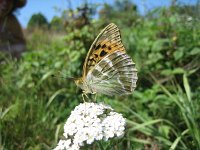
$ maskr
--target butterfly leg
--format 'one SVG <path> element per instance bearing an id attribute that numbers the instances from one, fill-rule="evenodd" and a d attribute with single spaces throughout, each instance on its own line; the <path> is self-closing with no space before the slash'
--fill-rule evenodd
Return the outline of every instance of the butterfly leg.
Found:
<path id="1" fill-rule="evenodd" d="M 82 98 L 85 104 L 85 102 L 84 93 L 82 93 Z"/>
<path id="2" fill-rule="evenodd" d="M 94 98 L 95 103 L 96 102 L 97 96 L 97 94 L 95 93 L 91 93 L 95 95 Z"/>
<path id="3" fill-rule="evenodd" d="M 82 95 L 83 101 L 86 102 L 85 97 L 89 100 L 89 98 L 85 92 L 83 92 Z"/>
<path id="4" fill-rule="evenodd" d="M 85 93 L 84 92 L 85 97 L 89 100 L 89 98 L 87 94 Z"/>
<path id="5" fill-rule="evenodd" d="M 83 92 L 82 95 L 83 100 L 85 105 L 85 109 L 84 113 L 86 113 L 86 105 L 85 96 L 89 101 L 89 98 L 85 92 Z"/>
<path id="6" fill-rule="evenodd" d="M 96 98 L 97 96 L 96 92 L 93 92 L 90 94 L 94 95 L 94 99 L 91 99 L 95 101 L 93 102 L 96 102 Z"/>

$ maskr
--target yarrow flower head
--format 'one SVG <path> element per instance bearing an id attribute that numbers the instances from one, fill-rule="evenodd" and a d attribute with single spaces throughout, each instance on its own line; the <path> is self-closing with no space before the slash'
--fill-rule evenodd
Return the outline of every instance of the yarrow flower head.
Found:
<path id="1" fill-rule="evenodd" d="M 106 141 L 111 138 L 118 137 L 123 137 L 125 128 L 125 118 L 123 118 L 122 114 L 117 113 L 109 106 L 102 103 L 81 103 L 81 104 L 75 107 L 75 108 L 71 113 L 64 126 L 64 134 L 65 140 L 60 140 L 57 146 L 54 150 L 79 150 L 81 146 L 84 146 L 84 144 L 92 144 L 95 140 L 98 141 L 103 139 Z"/>

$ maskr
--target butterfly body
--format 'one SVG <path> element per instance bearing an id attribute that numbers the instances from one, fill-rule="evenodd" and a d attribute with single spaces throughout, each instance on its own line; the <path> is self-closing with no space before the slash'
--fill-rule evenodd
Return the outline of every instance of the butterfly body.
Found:
<path id="1" fill-rule="evenodd" d="M 86 94 L 89 93 L 93 93 L 91 94 L 95 93 L 92 89 L 90 85 L 88 84 L 90 83 L 88 83 L 81 77 L 76 79 L 75 80 L 76 85 L 82 89 L 84 91 L 82 92 Z"/>
<path id="2" fill-rule="evenodd" d="M 115 24 L 111 23 L 106 27 L 102 31 L 97 37 L 91 46 L 86 58 L 83 68 L 83 76 L 75 80 L 75 83 L 82 89 L 84 93 L 99 93 L 107 95 L 119 95 L 128 94 L 132 92 L 136 86 L 137 76 L 137 69 L 135 68 L 135 64 L 130 57 L 126 54 L 125 49 L 121 41 L 120 33 L 118 28 Z"/>

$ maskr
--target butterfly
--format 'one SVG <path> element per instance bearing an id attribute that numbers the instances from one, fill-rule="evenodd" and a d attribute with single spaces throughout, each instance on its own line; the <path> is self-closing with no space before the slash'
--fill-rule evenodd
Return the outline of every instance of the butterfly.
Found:
<path id="1" fill-rule="evenodd" d="M 113 95 L 117 95 L 130 94 L 134 90 L 136 86 L 136 82 L 138 78 L 137 75 L 137 70 L 135 64 L 129 56 L 128 56 L 122 43 L 120 32 L 119 28 L 113 23 L 111 23 L 105 27 L 96 38 L 90 48 L 85 60 L 83 67 L 83 72 L 82 77 L 75 79 L 76 85 L 82 89 L 84 94 L 91 93 L 98 93 L 112 96 Z"/>

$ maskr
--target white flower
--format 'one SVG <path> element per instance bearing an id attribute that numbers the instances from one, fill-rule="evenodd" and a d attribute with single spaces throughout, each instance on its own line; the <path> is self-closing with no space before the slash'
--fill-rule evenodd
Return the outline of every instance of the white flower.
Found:
<path id="1" fill-rule="evenodd" d="M 98 104 L 99 103 L 81 103 L 81 104 L 75 107 L 64 126 L 64 134 L 63 134 L 66 139 L 67 140 L 60 140 L 57 147 L 56 146 L 55 150 L 77 150 L 82 146 L 84 146 L 84 144 L 92 144 L 96 139 L 96 141 L 103 140 L 101 139 L 107 140 L 114 137 L 121 137 L 124 135 L 125 125 L 125 118 L 123 118 L 122 114 L 117 113 L 113 111 L 113 109 L 109 106 L 102 103 Z"/>
<path id="2" fill-rule="evenodd" d="M 75 144 L 74 144 L 68 149 L 66 150 L 79 150 L 80 148 L 81 147 Z"/>
<path id="3" fill-rule="evenodd" d="M 71 140 L 69 139 L 67 140 L 60 140 L 57 146 L 54 150 L 60 150 L 69 149 L 70 148 Z"/>
<path id="4" fill-rule="evenodd" d="M 102 124 L 104 127 L 104 131 L 103 129 L 104 135 L 104 139 L 107 140 L 110 138 L 114 137 L 115 134 L 118 137 L 122 137 L 120 136 L 124 135 L 125 125 L 125 120 L 122 115 L 115 112 L 110 112 L 109 115 L 110 116 L 108 116 L 103 120 Z"/>
<path id="5" fill-rule="evenodd" d="M 188 22 L 192 21 L 193 19 L 190 15 L 187 19 Z"/>

